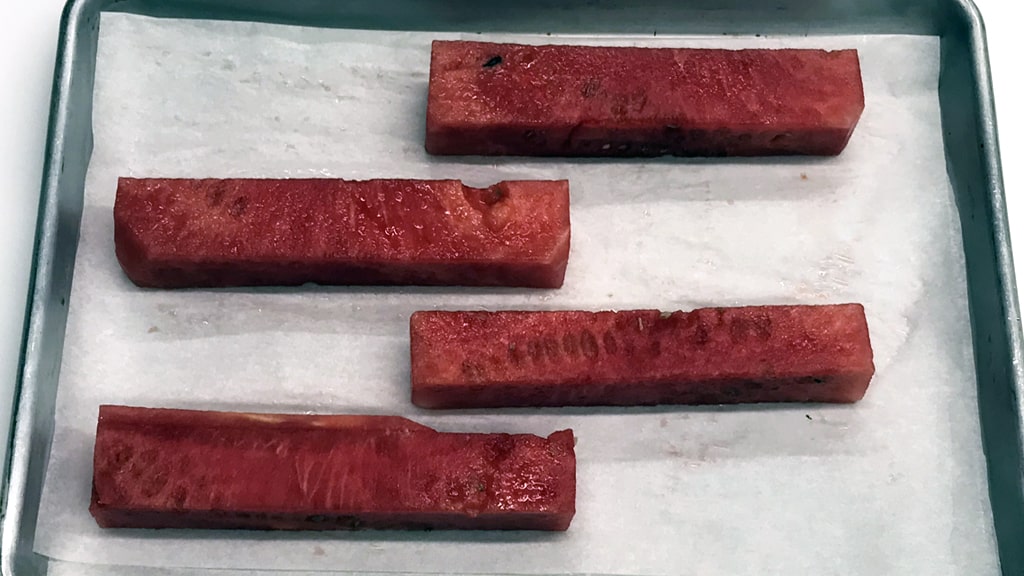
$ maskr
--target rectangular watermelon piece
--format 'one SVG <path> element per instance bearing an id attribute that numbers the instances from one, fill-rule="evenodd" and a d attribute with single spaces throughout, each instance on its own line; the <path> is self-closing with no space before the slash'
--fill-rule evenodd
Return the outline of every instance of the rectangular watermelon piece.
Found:
<path id="1" fill-rule="evenodd" d="M 569 190 L 567 181 L 505 181 L 484 189 L 466 186 L 454 180 L 223 179 L 119 179 L 114 210 L 114 238 L 117 258 L 128 277 L 140 287 L 171 288 L 317 284 L 330 285 L 446 285 L 557 288 L 562 285 L 570 248 Z"/>
<path id="2" fill-rule="evenodd" d="M 558 431 L 545 438 L 532 435 L 442 433 L 398 416 L 316 416 L 193 411 L 101 405 L 95 445 L 93 487 L 90 511 L 100 527 L 287 530 L 432 529 L 565 531 L 575 514 L 575 440 L 571 430 Z"/>
<path id="3" fill-rule="evenodd" d="M 619 157 L 706 156 L 837 155 L 844 150 L 864 110 L 864 95 L 858 53 L 854 50 L 759 49 L 733 50 L 502 44 L 471 41 L 434 41 L 432 50 L 427 114 L 426 151 L 436 155 L 599 156 Z"/>
<path id="4" fill-rule="evenodd" d="M 653 310 L 588 312 L 582 311 L 416 312 L 410 320 L 412 401 L 423 408 L 474 408 L 607 405 L 712 404 L 783 402 L 851 403 L 863 399 L 875 369 L 864 308 L 858 304 L 820 306 L 765 306 L 701 309 L 690 312 L 663 313 Z"/>

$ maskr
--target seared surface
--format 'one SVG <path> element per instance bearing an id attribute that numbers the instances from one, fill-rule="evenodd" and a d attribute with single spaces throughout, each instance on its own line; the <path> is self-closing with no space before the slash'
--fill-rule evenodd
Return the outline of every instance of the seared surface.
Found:
<path id="1" fill-rule="evenodd" d="M 466 187 L 460 181 L 295 179 L 281 180 L 237 179 L 217 180 L 121 178 L 114 210 L 116 254 L 126 274 L 139 286 L 167 288 L 256 285 L 341 284 L 392 284 L 561 287 L 568 258 L 570 238 L 568 183 L 564 181 L 506 181 L 485 189 Z"/>
<path id="2" fill-rule="evenodd" d="M 429 89 L 426 148 L 432 154 L 558 156 L 694 156 L 837 155 L 844 149 L 865 107 L 858 52 L 789 49 L 771 50 L 671 49 L 504 44 L 464 41 L 437 41 L 433 45 Z"/>
<path id="3" fill-rule="evenodd" d="M 827 306 L 774 306 L 705 309 L 667 314 L 652 310 L 609 312 L 556 311 L 542 312 L 417 312 L 411 320 L 412 399 L 417 405 L 430 408 L 460 408 L 514 406 L 707 404 L 778 402 L 854 402 L 863 398 L 874 371 L 868 328 L 861 304 Z"/>
<path id="4" fill-rule="evenodd" d="M 504 529 L 567 530 L 575 511 L 575 469 L 574 438 L 571 431 L 555 432 L 546 439 L 531 435 L 441 433 L 400 417 L 362 416 L 311 416 L 209 412 L 102 406 L 95 445 L 92 514 L 102 527 L 169 528 L 233 528 L 293 530 L 363 529 Z"/>

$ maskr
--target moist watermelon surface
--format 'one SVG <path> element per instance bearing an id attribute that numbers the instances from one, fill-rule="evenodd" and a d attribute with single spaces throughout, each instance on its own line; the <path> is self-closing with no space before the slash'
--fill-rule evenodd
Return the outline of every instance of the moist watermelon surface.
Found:
<path id="1" fill-rule="evenodd" d="M 428 529 L 488 529 L 567 530 L 575 511 L 575 469 L 574 438 L 571 431 L 556 432 L 545 438 L 529 435 L 441 433 L 400 417 L 350 416 L 306 416 L 165 410 L 122 406 L 102 406 L 100 412 L 94 456 L 94 474 L 91 512 L 101 527 L 156 528 L 226 528 L 279 530 Z"/>
<path id="2" fill-rule="evenodd" d="M 873 357 L 863 306 L 851 304 L 830 306 L 775 306 L 701 309 L 690 312 L 661 313 L 654 310 L 607 312 L 560 311 L 454 312 L 417 312 L 410 320 L 412 397 L 414 404 L 429 408 L 462 408 L 518 406 L 702 404 L 781 402 L 851 403 L 862 399 L 874 372 Z"/>
<path id="3" fill-rule="evenodd" d="M 330 179 L 261 180 L 257 179 L 120 179 L 114 209 L 114 235 L 116 254 L 123 270 L 134 283 L 146 287 L 171 288 L 258 285 L 341 284 L 390 284 L 561 287 L 568 258 L 570 238 L 568 182 L 562 181 L 506 181 L 487 188 L 472 188 L 453 180 L 387 180 L 349 181 Z"/>
<path id="4" fill-rule="evenodd" d="M 844 149 L 865 107 L 858 52 L 851 50 L 759 49 L 747 50 L 692 49 L 502 44 L 467 41 L 434 41 L 432 52 L 427 118 L 426 150 L 437 155 L 607 156 L 664 156 L 838 155 Z"/>

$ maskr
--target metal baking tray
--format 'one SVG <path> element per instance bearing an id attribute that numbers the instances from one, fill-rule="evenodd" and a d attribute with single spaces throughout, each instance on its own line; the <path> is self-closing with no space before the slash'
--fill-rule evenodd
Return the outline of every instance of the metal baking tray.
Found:
<path id="1" fill-rule="evenodd" d="M 681 0 L 525 0 L 503 4 L 471 0 L 123 0 L 70 0 L 63 13 L 49 127 L 47 152 L 10 459 L 5 468 L 2 537 L 2 570 L 5 575 L 45 574 L 49 560 L 33 552 L 40 499 L 54 427 L 55 402 L 83 204 L 83 188 L 92 149 L 92 106 L 100 12 L 113 11 L 160 17 L 217 19 L 373 30 L 594 33 L 742 34 L 927 34 L 941 37 L 940 101 L 948 174 L 954 191 L 962 226 L 983 445 L 1002 574 L 1024 575 L 1024 438 L 1021 425 L 1024 385 L 1024 351 L 1000 164 L 986 42 L 981 17 L 970 0 Z M 98 568 L 81 566 L 81 573 L 92 573 Z"/>

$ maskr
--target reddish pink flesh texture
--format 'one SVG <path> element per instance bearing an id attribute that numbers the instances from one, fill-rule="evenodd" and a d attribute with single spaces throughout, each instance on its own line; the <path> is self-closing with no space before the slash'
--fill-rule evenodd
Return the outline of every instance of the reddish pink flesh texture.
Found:
<path id="1" fill-rule="evenodd" d="M 862 399 L 875 370 L 864 310 L 860 304 L 825 306 L 775 306 L 703 309 L 666 315 L 650 310 L 614 312 L 416 312 L 411 321 L 412 401 L 425 408 L 455 408 L 594 405 L 717 404 L 783 402 L 852 403 Z"/>
<path id="2" fill-rule="evenodd" d="M 330 179 L 119 179 L 114 212 L 116 254 L 126 275 L 140 287 L 169 288 L 320 284 L 329 285 L 449 285 L 559 288 L 563 283 L 570 242 L 568 182 L 562 181 L 508 181 L 483 189 L 467 187 L 456 181 L 385 180 L 349 181 Z"/>
<path id="3" fill-rule="evenodd" d="M 575 512 L 575 470 L 574 437 L 571 430 L 556 432 L 545 438 L 529 435 L 441 433 L 399 417 L 304 416 L 210 412 L 103 406 L 100 413 L 94 456 L 93 494 L 90 510 L 100 527 L 292 530 L 343 530 L 368 529 L 567 530 Z"/>
<path id="4" fill-rule="evenodd" d="M 436 41 L 433 45 L 428 98 L 426 150 L 437 155 L 604 156 L 622 157 L 699 156 L 836 155 L 846 147 L 865 106 L 858 54 L 855 50 L 740 50 L 562 46 L 533 46 L 462 41 Z"/>

